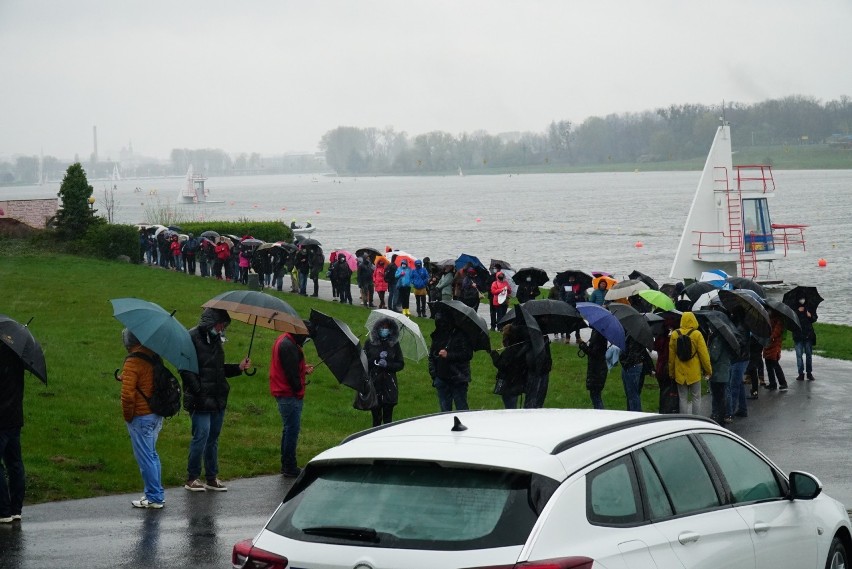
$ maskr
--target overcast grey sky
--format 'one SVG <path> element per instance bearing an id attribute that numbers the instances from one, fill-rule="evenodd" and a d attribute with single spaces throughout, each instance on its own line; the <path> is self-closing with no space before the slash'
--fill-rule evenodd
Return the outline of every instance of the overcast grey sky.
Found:
<path id="1" fill-rule="evenodd" d="M 543 131 L 552 119 L 581 122 L 588 116 L 640 111 L 676 103 L 752 102 L 800 93 L 825 101 L 852 94 L 852 73 L 848 62 L 852 40 L 852 2 L 848 0 L 443 0 L 242 0 L 0 0 L 0 156 L 18 153 L 87 158 L 92 150 L 92 125 L 98 126 L 100 156 L 117 158 L 118 149 L 132 141 L 135 152 L 166 158 L 172 148 L 221 148 L 229 152 L 315 151 L 321 135 L 339 125 L 389 127 L 414 135 L 434 130 L 465 132 Z"/>

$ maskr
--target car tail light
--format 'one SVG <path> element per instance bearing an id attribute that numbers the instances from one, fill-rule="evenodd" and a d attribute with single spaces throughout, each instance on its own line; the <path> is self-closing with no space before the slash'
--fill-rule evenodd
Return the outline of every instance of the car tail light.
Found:
<path id="1" fill-rule="evenodd" d="M 235 569 L 284 569 L 288 566 L 288 562 L 287 558 L 277 555 L 256 547 L 253 547 L 251 538 L 239 542 L 234 545 L 232 553 L 232 564 Z"/>
<path id="2" fill-rule="evenodd" d="M 513 565 L 507 565 L 471 568 L 469 569 L 592 569 L 595 560 L 585 557 L 575 557 L 570 557 L 518 563 Z"/>

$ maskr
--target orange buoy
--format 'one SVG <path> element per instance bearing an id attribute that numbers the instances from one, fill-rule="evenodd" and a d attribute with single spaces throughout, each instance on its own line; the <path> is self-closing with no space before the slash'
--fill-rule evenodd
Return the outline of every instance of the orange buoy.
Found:
<path id="1" fill-rule="evenodd" d="M 634 245 L 635 248 L 640 248 L 644 247 L 644 245 L 641 241 L 637 241 Z"/>
<path id="2" fill-rule="evenodd" d="M 481 218 L 478 217 L 474 220 L 478 223 L 481 222 Z"/>
<path id="3" fill-rule="evenodd" d="M 315 212 L 316 214 L 320 214 L 321 213 L 320 210 L 316 210 Z"/>
<path id="4" fill-rule="evenodd" d="M 818 266 L 821 267 L 826 267 L 827 265 L 827 263 L 826 259 L 822 258 L 821 257 L 818 261 Z"/>

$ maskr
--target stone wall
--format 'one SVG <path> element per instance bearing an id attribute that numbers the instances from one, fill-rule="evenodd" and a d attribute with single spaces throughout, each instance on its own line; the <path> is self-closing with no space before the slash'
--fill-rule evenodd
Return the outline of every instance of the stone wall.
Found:
<path id="1" fill-rule="evenodd" d="M 7 218 L 15 219 L 29 226 L 40 229 L 45 228 L 47 221 L 57 213 L 59 202 L 59 198 L 48 198 L 46 199 L 16 200 L 0 200 L 0 219 Z"/>

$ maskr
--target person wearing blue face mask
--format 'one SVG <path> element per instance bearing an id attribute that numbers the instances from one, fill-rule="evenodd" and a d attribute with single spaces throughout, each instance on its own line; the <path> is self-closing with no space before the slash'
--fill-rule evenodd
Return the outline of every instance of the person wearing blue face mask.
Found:
<path id="1" fill-rule="evenodd" d="M 404 363 L 401 348 L 399 344 L 399 328 L 395 320 L 388 318 L 382 318 L 376 322 L 369 334 L 369 338 L 363 349 L 368 362 L 369 381 L 373 383 L 377 396 L 377 405 L 372 410 L 372 425 L 376 426 L 392 422 L 393 409 L 398 401 L 398 387 L 396 373 L 404 368 Z"/>

